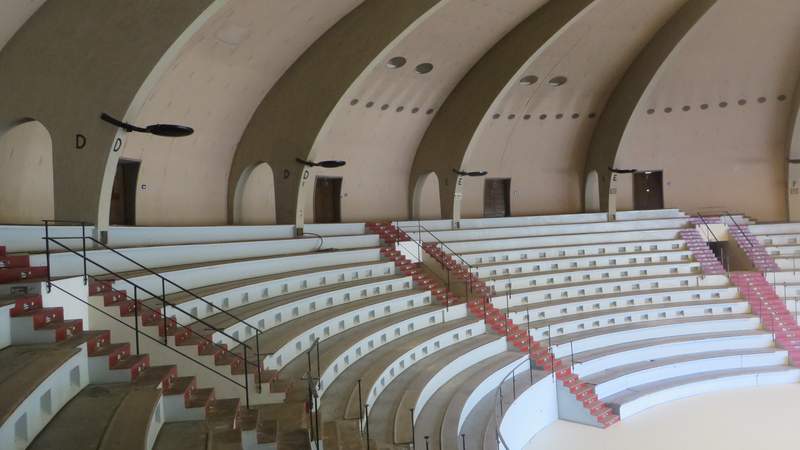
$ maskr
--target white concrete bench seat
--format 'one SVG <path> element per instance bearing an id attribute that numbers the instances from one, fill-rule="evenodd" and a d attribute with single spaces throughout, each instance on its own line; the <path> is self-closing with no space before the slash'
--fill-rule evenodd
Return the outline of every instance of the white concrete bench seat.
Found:
<path id="1" fill-rule="evenodd" d="M 640 295 L 657 295 L 661 293 L 669 297 L 668 291 L 683 291 L 695 288 L 726 288 L 731 287 L 729 279 L 723 276 L 711 276 L 701 277 L 694 275 L 675 275 L 658 277 L 641 277 L 571 285 L 554 285 L 511 290 L 502 295 L 495 296 L 491 300 L 494 306 L 502 309 L 530 304 L 581 298 L 607 298 L 611 296 Z"/>
<path id="2" fill-rule="evenodd" d="M 800 383 L 800 369 L 783 365 L 761 367 L 750 367 L 719 370 L 675 377 L 630 387 L 613 395 L 603 399 L 623 420 L 652 406 L 669 401 L 695 395 L 727 389 L 775 384 Z"/>
<path id="3" fill-rule="evenodd" d="M 238 260 L 295 255 L 308 255 L 320 252 L 374 248 L 379 246 L 379 239 L 377 235 L 362 235 L 342 237 L 327 237 L 321 242 L 315 238 L 284 239 L 280 240 L 199 244 L 165 245 L 155 245 L 147 247 L 121 248 L 115 250 L 142 265 L 151 269 L 169 268 L 182 265 L 207 263 L 225 260 Z M 119 273 L 141 270 L 136 264 L 109 250 L 87 250 L 87 257 L 92 261 L 87 264 L 87 271 L 93 275 L 104 274 L 110 271 Z M 51 275 L 55 277 L 79 275 L 83 273 L 83 257 L 67 251 L 50 254 Z M 46 254 L 30 254 L 30 263 L 34 266 L 46 266 Z"/>
<path id="4" fill-rule="evenodd" d="M 446 449 L 460 448 L 460 439 L 458 435 L 458 423 L 461 411 L 470 393 L 480 385 L 480 381 L 497 373 L 504 374 L 526 355 L 516 351 L 506 351 L 478 362 L 468 367 L 453 377 L 445 384 L 437 390 L 425 404 L 416 421 L 417 445 L 424 446 L 424 436 L 429 436 L 429 443 L 432 448 Z M 538 372 L 536 377 L 545 376 L 543 372 Z"/>
<path id="5" fill-rule="evenodd" d="M 287 317 L 286 321 L 263 332 L 258 339 L 260 351 L 266 356 L 264 366 L 270 370 L 280 370 L 284 365 L 310 348 L 316 339 L 323 341 L 347 330 L 365 323 L 400 312 L 431 305 L 430 292 L 413 289 L 406 289 L 368 297 L 333 307 L 323 309 L 307 315 L 298 320 Z M 252 342 L 246 341 L 254 350 L 256 337 L 250 335 Z M 238 347 L 234 347 L 234 351 L 239 351 Z"/>
<path id="6" fill-rule="evenodd" d="M 476 218 L 460 219 L 459 224 L 460 229 L 544 225 L 594 223 L 609 221 L 607 213 L 579 213 L 575 214 L 544 215 L 503 217 L 493 218 Z M 617 211 L 617 221 L 649 220 L 656 219 L 683 218 L 688 216 L 678 209 L 662 209 L 660 210 L 636 211 Z M 453 220 L 440 219 L 436 220 L 415 220 L 394 222 L 395 226 L 414 231 L 419 224 L 431 231 L 444 230 L 449 230 L 453 228 Z"/>
<path id="7" fill-rule="evenodd" d="M 228 310 L 246 306 L 261 301 L 281 298 L 285 296 L 296 295 L 302 296 L 306 294 L 310 296 L 341 287 L 342 289 L 366 282 L 393 281 L 387 284 L 394 286 L 407 284 L 404 278 L 395 274 L 396 270 L 392 263 L 354 263 L 299 270 L 237 280 L 191 289 L 193 295 L 180 292 L 167 296 L 167 302 L 175 307 L 168 306 L 167 314 L 175 317 L 179 324 L 187 324 Z M 153 308 L 161 308 L 162 302 L 157 297 L 145 301 L 146 306 Z"/>
<path id="8" fill-rule="evenodd" d="M 291 239 L 295 236 L 294 225 L 267 225 L 265 226 L 170 226 L 166 227 L 130 226 L 111 226 L 108 231 L 108 245 L 115 248 L 138 247 L 142 246 L 190 244 Z M 0 241 L 6 245 L 8 253 L 33 253 L 45 251 L 44 235 L 46 231 L 42 225 L 0 225 Z M 316 239 L 316 234 L 325 237 L 362 235 L 365 231 L 364 223 L 339 223 L 335 224 L 306 224 L 304 228 L 305 237 Z M 50 226 L 50 236 L 63 236 L 81 237 L 81 226 L 58 226 Z M 86 235 L 95 236 L 95 230 L 93 226 L 86 226 Z M 72 240 L 75 249 L 81 247 L 81 240 Z"/>
<path id="9" fill-rule="evenodd" d="M 447 243 L 452 242 L 478 241 L 519 237 L 550 237 L 566 235 L 615 233 L 623 232 L 634 233 L 638 231 L 681 229 L 689 224 L 688 218 L 672 218 L 668 219 L 658 219 L 574 224 L 521 226 L 486 228 L 447 230 L 438 231 L 433 234 L 425 231 L 419 233 L 413 226 L 403 229 L 413 240 L 421 240 L 425 242 L 431 242 L 442 241 Z"/>
<path id="10" fill-rule="evenodd" d="M 584 377 L 581 381 L 594 386 L 597 396 L 602 399 L 615 394 L 631 386 L 653 382 L 672 377 L 717 370 L 751 367 L 786 365 L 788 361 L 788 351 L 772 348 L 757 348 L 755 349 L 742 349 L 720 350 L 658 358 L 621 365 Z"/>
<path id="11" fill-rule="evenodd" d="M 632 253 L 659 252 L 687 251 L 685 241 L 678 239 L 664 239 L 658 240 L 570 245 L 561 245 L 537 247 L 526 247 L 498 250 L 468 251 L 459 254 L 466 262 L 475 267 L 506 262 L 529 261 L 547 260 L 551 259 L 556 260 L 567 258 L 577 258 L 597 256 L 617 256 Z"/>
<path id="12" fill-rule="evenodd" d="M 382 346 L 360 359 L 349 367 L 329 386 L 321 400 L 320 412 L 323 422 L 358 419 L 359 410 L 363 405 L 359 404 L 358 380 L 362 380 L 361 401 L 367 402 L 372 394 L 377 397 L 396 377 L 423 359 L 438 354 L 445 349 L 462 345 L 462 341 L 485 333 L 485 328 L 479 320 L 472 318 L 465 318 L 415 332 Z M 465 332 L 459 340 L 450 340 L 451 334 L 463 329 L 476 330 L 469 335 Z"/>
<path id="13" fill-rule="evenodd" d="M 348 329 L 327 339 L 321 340 L 319 345 L 320 357 L 319 370 L 322 378 L 319 391 L 320 395 L 324 395 L 327 389 L 348 367 L 375 350 L 405 336 L 452 321 L 466 318 L 466 308 L 450 308 L 449 312 L 439 305 L 426 305 L 375 319 Z M 307 371 L 306 355 L 302 354 L 290 361 L 282 361 L 283 365 L 278 374 L 279 379 L 293 380 L 302 379 Z M 316 357 L 313 357 L 313 371 L 317 369 Z"/>
<path id="14" fill-rule="evenodd" d="M 582 284 L 605 280 L 636 279 L 645 279 L 660 276 L 683 274 L 699 274 L 701 270 L 699 262 L 678 262 L 674 263 L 625 264 L 600 268 L 565 270 L 558 270 L 534 273 L 518 273 L 483 279 L 487 286 L 493 287 L 496 293 L 546 286 L 563 286 L 573 284 Z"/>
<path id="15" fill-rule="evenodd" d="M 602 328 L 621 324 L 663 319 L 677 319 L 710 315 L 722 315 L 745 314 L 751 310 L 746 300 L 739 300 L 708 300 L 693 302 L 683 302 L 668 304 L 657 304 L 618 308 L 611 310 L 592 311 L 576 314 L 571 314 L 540 320 L 534 320 L 530 322 L 529 334 L 537 341 L 546 341 L 551 335 L 555 337 L 581 332 L 585 330 Z"/>
<path id="16" fill-rule="evenodd" d="M 692 252 L 687 250 L 664 250 L 660 251 L 649 251 L 582 256 L 535 259 L 521 259 L 510 261 L 480 263 L 473 266 L 473 272 L 482 278 L 498 277 L 523 273 L 546 272 L 552 272 L 561 270 L 599 268 L 627 265 L 656 264 L 688 262 L 692 260 Z"/>
<path id="17" fill-rule="evenodd" d="M 521 237 L 517 235 L 506 238 L 493 238 L 458 241 L 445 241 L 447 246 L 442 249 L 448 253 L 478 253 L 508 251 L 532 248 L 551 248 L 556 252 L 560 252 L 559 247 L 583 247 L 593 245 L 605 247 L 619 244 L 618 248 L 631 243 L 642 243 L 656 241 L 675 241 L 679 239 L 679 233 L 683 228 L 634 231 L 621 231 L 597 233 L 566 234 L 530 237 Z"/>
<path id="18" fill-rule="evenodd" d="M 370 432 L 379 446 L 392 446 L 397 443 L 408 443 L 411 439 L 411 424 L 410 409 L 415 406 L 423 389 L 437 373 L 460 358 L 473 354 L 484 354 L 488 356 L 504 352 L 505 346 L 502 337 L 491 333 L 486 333 L 463 340 L 460 344 L 442 349 L 429 357 L 424 356 L 397 376 L 383 391 L 374 403 L 370 405 Z M 473 363 L 479 361 L 477 356 Z"/>

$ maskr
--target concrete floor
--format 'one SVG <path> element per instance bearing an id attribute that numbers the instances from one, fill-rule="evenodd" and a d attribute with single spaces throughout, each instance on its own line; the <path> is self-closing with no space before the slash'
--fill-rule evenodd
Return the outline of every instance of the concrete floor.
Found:
<path id="1" fill-rule="evenodd" d="M 559 421 L 542 431 L 526 446 L 524 450 L 572 450 L 581 449 L 604 450 L 725 450 L 785 449 L 797 448 L 797 428 L 800 423 L 800 385 L 782 385 L 724 391 L 675 401 L 658 406 L 634 416 L 606 430 Z"/>

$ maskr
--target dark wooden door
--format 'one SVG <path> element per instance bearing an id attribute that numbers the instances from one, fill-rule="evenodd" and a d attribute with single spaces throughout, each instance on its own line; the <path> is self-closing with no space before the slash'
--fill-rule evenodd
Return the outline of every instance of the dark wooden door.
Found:
<path id="1" fill-rule="evenodd" d="M 511 215 L 510 200 L 510 188 L 511 178 L 493 178 L 485 180 L 484 195 L 484 217 L 507 217 Z"/>
<path id="2" fill-rule="evenodd" d="M 663 188 L 663 175 L 661 171 L 646 171 L 634 173 L 634 209 L 640 210 L 664 209 Z"/>
<path id="3" fill-rule="evenodd" d="M 337 223 L 341 222 L 341 201 L 340 201 L 342 181 L 342 177 L 316 177 L 314 200 L 314 221 L 317 223 Z"/>
<path id="4" fill-rule="evenodd" d="M 111 195 L 110 222 L 111 225 L 135 225 L 135 203 L 138 173 L 141 165 L 140 161 L 120 160 L 118 163 Z"/>

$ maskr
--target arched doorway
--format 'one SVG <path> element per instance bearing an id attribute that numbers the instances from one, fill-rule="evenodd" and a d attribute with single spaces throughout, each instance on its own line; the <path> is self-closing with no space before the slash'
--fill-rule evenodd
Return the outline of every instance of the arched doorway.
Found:
<path id="1" fill-rule="evenodd" d="M 275 195 L 275 184 L 273 170 L 267 163 L 261 163 L 244 171 L 237 185 L 234 202 L 234 224 L 243 225 L 264 225 L 276 223 Z"/>
<path id="2" fill-rule="evenodd" d="M 42 123 L 34 120 L 28 120 L 11 128 L 0 137 L 0 223 L 13 224 L 41 224 L 41 220 L 54 218 L 53 151 L 51 135 Z"/>
<path id="3" fill-rule="evenodd" d="M 415 219 L 442 219 L 440 196 L 439 178 L 435 172 L 430 172 L 419 177 L 416 184 L 414 192 L 412 218 Z"/>

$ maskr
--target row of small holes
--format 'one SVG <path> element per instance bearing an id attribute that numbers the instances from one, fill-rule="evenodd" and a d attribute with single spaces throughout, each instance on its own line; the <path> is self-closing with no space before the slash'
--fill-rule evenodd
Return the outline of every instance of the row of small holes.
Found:
<path id="1" fill-rule="evenodd" d="M 371 108 L 376 104 L 372 101 L 365 103 L 365 108 Z M 359 99 L 352 99 L 350 103 L 351 106 L 355 106 L 359 104 Z M 384 104 L 379 108 L 383 111 L 388 110 L 391 106 L 388 104 Z M 403 106 L 399 106 L 395 108 L 395 112 L 403 112 L 406 108 Z M 410 110 L 412 114 L 416 114 L 420 111 L 420 107 L 415 107 Z M 433 108 L 431 108 L 426 111 L 426 114 L 431 115 L 436 110 Z"/>
<path id="2" fill-rule="evenodd" d="M 508 120 L 513 120 L 517 118 L 517 114 L 510 114 L 506 116 Z M 573 113 L 571 116 L 572 119 L 579 119 L 582 115 L 579 113 Z M 499 113 L 495 113 L 492 117 L 492 119 L 496 120 L 501 118 L 503 116 Z M 530 120 L 533 116 L 530 114 L 526 114 L 522 116 L 523 120 Z M 542 114 L 538 116 L 539 120 L 545 120 L 548 118 L 548 114 Z M 559 120 L 566 116 L 562 113 L 557 113 L 554 117 Z M 593 112 L 587 115 L 587 118 L 593 119 L 598 115 Z"/>
<path id="3" fill-rule="evenodd" d="M 730 105 L 727 101 L 723 101 L 718 104 L 719 108 L 726 108 Z M 787 100 L 787 95 L 782 94 L 777 97 L 778 101 L 782 102 Z M 687 112 L 691 111 L 692 107 L 689 105 L 684 105 L 681 109 L 682 111 Z M 746 99 L 741 99 L 736 103 L 740 106 L 744 106 L 748 103 Z M 762 104 L 767 102 L 767 97 L 758 97 L 757 102 Z M 705 110 L 709 109 L 710 105 L 705 103 L 700 105 L 700 110 Z M 673 107 L 664 107 L 664 113 L 669 113 L 673 112 Z M 649 108 L 646 112 L 651 115 L 657 111 L 653 108 Z"/>

